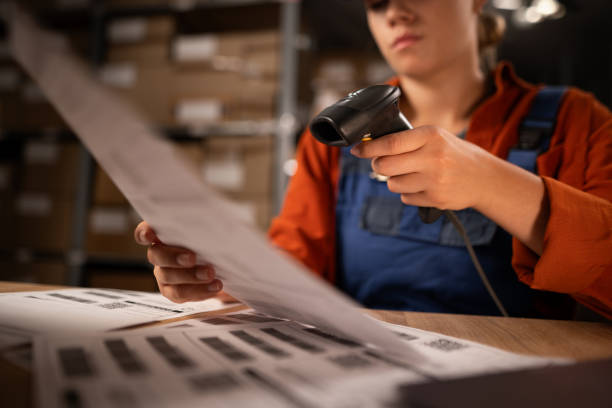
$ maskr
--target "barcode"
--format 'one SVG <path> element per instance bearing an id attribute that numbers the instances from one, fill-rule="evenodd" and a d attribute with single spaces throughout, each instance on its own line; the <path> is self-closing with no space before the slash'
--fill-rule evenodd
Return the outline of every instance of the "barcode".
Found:
<path id="1" fill-rule="evenodd" d="M 119 302 L 113 302 L 115 303 L 101 304 L 99 306 L 106 309 L 118 309 L 130 307 L 130 305 L 128 304 L 123 303 Z"/>
<path id="2" fill-rule="evenodd" d="M 447 352 L 453 351 L 461 349 L 468 347 L 468 346 L 458 342 L 451 340 L 441 338 L 430 342 L 425 345 Z"/>
<path id="3" fill-rule="evenodd" d="M 373 363 L 367 359 L 359 355 L 355 354 L 348 354 L 329 358 L 330 361 L 345 369 L 355 369 L 369 367 L 373 365 Z"/>

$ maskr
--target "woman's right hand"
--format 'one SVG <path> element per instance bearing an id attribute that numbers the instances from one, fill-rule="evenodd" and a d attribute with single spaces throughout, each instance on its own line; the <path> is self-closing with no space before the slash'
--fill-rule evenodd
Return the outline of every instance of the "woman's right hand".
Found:
<path id="1" fill-rule="evenodd" d="M 154 274 L 162 295 L 174 302 L 179 303 L 204 300 L 217 295 L 223 287 L 221 280 L 215 279 L 215 271 L 212 265 L 196 265 L 196 254 L 184 248 L 169 246 L 162 243 L 149 225 L 144 220 L 136 228 L 134 232 L 135 241 L 141 245 L 148 246 L 147 257 L 150 263 L 154 265 Z"/>

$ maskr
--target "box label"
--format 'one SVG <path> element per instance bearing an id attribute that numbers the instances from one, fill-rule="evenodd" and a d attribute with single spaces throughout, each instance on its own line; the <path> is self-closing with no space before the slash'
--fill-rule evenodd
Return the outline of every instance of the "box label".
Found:
<path id="1" fill-rule="evenodd" d="M 180 101 L 177 105 L 175 111 L 176 121 L 180 124 L 187 124 L 213 122 L 221 120 L 223 116 L 223 105 L 221 101 L 213 99 L 199 99 L 195 100 Z"/>
<path id="2" fill-rule="evenodd" d="M 110 86 L 123 89 L 131 88 L 135 86 L 138 76 L 137 69 L 134 64 L 126 63 L 117 63 L 113 64 L 109 64 L 103 67 L 99 71 L 99 77 L 102 82 Z"/>
<path id="3" fill-rule="evenodd" d="M 111 42 L 116 43 L 135 43 L 146 39 L 147 33 L 147 23 L 145 18 L 132 18 L 130 19 L 121 19 L 113 21 L 108 28 L 108 37 Z"/>
<path id="4" fill-rule="evenodd" d="M 245 184 L 246 177 L 245 173 L 245 169 L 240 156 L 237 152 L 230 151 L 226 153 L 221 157 L 217 157 L 213 160 L 206 161 L 203 165 L 205 181 L 211 185 L 228 190 L 241 190 Z"/>
<path id="5" fill-rule="evenodd" d="M 24 193 L 17 198 L 16 205 L 16 210 L 19 215 L 26 216 L 36 216 L 43 217 L 47 216 L 51 213 L 53 204 L 51 199 L 48 195 L 31 193 Z"/>
<path id="6" fill-rule="evenodd" d="M 125 209 L 103 208 L 95 208 L 91 210 L 90 217 L 90 225 L 92 232 L 99 234 L 108 234 L 121 235 L 127 233 L 129 229 L 129 214 Z"/>
<path id="7" fill-rule="evenodd" d="M 181 36 L 174 41 L 172 47 L 172 54 L 175 60 L 181 62 L 190 62 L 208 60 L 217 54 L 219 46 L 218 36 L 212 35 L 196 35 L 194 36 Z"/>
<path id="8" fill-rule="evenodd" d="M 31 164 L 53 165 L 58 161 L 59 155 L 59 145 L 55 143 L 45 142 L 31 142 L 26 145 L 24 154 L 26 163 Z"/>

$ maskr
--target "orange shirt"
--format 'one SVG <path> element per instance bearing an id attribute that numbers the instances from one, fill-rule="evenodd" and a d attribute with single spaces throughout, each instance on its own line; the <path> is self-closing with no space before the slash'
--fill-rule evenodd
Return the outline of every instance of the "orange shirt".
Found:
<path id="1" fill-rule="evenodd" d="M 538 172 L 545 184 L 550 206 L 550 217 L 546 229 L 543 253 L 540 257 L 514 238 L 512 264 L 519 280 L 536 289 L 570 294 L 574 299 L 608 318 L 612 318 L 612 113 L 591 95 L 576 89 L 569 89 L 559 110 L 556 128 L 548 150 L 537 159 Z M 339 173 L 339 149 L 319 143 L 307 130 L 300 141 L 297 153 L 298 168 L 289 185 L 282 211 L 273 221 L 268 235 L 274 244 L 290 253 L 316 274 L 333 283 L 335 279 L 335 210 Z M 539 88 L 517 78 L 509 64 L 501 62 L 494 74 L 496 92 L 479 106 L 472 116 L 466 139 L 499 157 L 506 158 L 509 151 L 518 142 L 518 128 Z M 398 80 L 394 78 L 389 84 L 398 85 Z"/>

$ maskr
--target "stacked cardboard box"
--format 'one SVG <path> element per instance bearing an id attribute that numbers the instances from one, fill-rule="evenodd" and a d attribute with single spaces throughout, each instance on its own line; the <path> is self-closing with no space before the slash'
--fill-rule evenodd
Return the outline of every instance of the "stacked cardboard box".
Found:
<path id="1" fill-rule="evenodd" d="M 312 117 L 326 107 L 334 103 L 352 91 L 372 85 L 383 83 L 393 76 L 393 72 L 386 62 L 378 55 L 367 55 L 362 53 L 340 52 L 325 54 L 319 56 L 311 83 L 314 95 L 313 105 L 311 111 Z"/>
<path id="2" fill-rule="evenodd" d="M 138 108 L 156 124 L 164 126 L 186 126 L 216 123 L 234 120 L 257 120 L 274 118 L 278 89 L 280 34 L 278 30 L 267 30 L 179 35 L 175 33 L 173 16 L 111 21 L 108 37 L 110 45 L 106 64 L 100 71 L 101 79 Z"/>
<path id="3" fill-rule="evenodd" d="M 15 241 L 17 246 L 38 251 L 48 251 L 55 252 L 67 250 L 71 244 L 73 222 L 72 221 L 80 156 L 80 146 L 74 142 L 65 142 L 36 140 L 32 139 L 25 144 L 23 159 L 19 169 L 19 191 L 14 202 L 14 209 L 17 224 Z"/>
<path id="4" fill-rule="evenodd" d="M 62 130 L 67 127 L 64 121 L 54 108 L 50 105 L 40 90 L 15 63 L 8 60 L 0 63 L 0 129 L 7 131 Z"/>
<path id="5" fill-rule="evenodd" d="M 144 291 L 153 292 L 157 291 L 157 286 L 154 276 L 151 272 L 140 269 L 126 268 L 97 268 L 93 269 L 88 269 L 86 274 L 87 278 L 87 282 L 90 287 L 111 288 L 115 289 Z"/>
<path id="6" fill-rule="evenodd" d="M 202 176 L 207 184 L 213 187 L 235 203 L 241 211 L 243 220 L 256 226 L 265 231 L 269 225 L 272 209 L 271 198 L 273 191 L 273 178 L 274 148 L 273 137 L 269 135 L 256 137 L 208 137 L 203 142 L 203 151 L 201 164 L 199 165 Z"/>
<path id="7" fill-rule="evenodd" d="M 11 259 L 2 259 L 0 262 L 0 267 L 3 272 L 3 280 L 37 283 L 56 285 L 65 285 L 68 280 L 68 269 L 65 263 L 60 260 L 27 260 L 19 261 Z"/>
<path id="8" fill-rule="evenodd" d="M 93 189 L 92 204 L 89 210 L 87 230 L 87 252 L 91 255 L 101 257 L 109 257 L 119 259 L 125 259 L 146 260 L 146 248 L 135 243 L 133 236 L 133 231 L 141 219 L 109 177 L 101 168 L 97 167 L 95 172 Z"/>
<path id="9" fill-rule="evenodd" d="M 174 143 L 177 153 L 197 176 L 226 197 L 235 202 L 237 208 L 241 210 L 243 220 L 264 230 L 268 228 L 272 210 L 270 198 L 273 190 L 273 136 L 250 137 L 212 136 L 200 141 L 187 141 Z M 133 242 L 133 230 L 140 220 L 130 207 L 126 199 L 103 170 L 98 168 L 94 177 L 93 204 L 91 209 L 88 242 L 89 253 L 111 255 L 124 257 L 129 256 L 144 258 L 144 249 Z"/>

